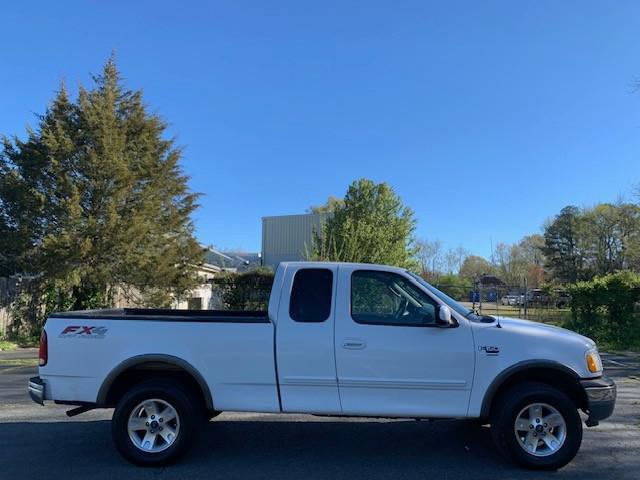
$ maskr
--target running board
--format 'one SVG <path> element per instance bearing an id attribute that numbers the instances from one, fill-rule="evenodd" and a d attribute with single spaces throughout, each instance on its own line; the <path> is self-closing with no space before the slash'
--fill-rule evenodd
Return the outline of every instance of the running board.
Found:
<path id="1" fill-rule="evenodd" d="M 69 417 L 73 417 L 89 411 L 95 409 L 96 407 L 92 405 L 84 405 L 73 409 L 66 411 L 66 415 Z"/>

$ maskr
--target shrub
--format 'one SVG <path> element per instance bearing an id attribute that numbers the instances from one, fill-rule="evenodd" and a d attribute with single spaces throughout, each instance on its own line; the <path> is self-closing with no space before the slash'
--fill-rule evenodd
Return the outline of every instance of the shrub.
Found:
<path id="1" fill-rule="evenodd" d="M 224 273 L 214 278 L 212 287 L 214 296 L 219 299 L 223 309 L 234 310 L 267 310 L 269 299 L 274 277 L 274 273 L 268 269 L 262 268 L 242 273 L 234 273 L 230 272 Z"/>
<path id="2" fill-rule="evenodd" d="M 439 290 L 453 298 L 460 301 L 467 301 L 469 296 L 470 291 L 474 290 L 474 285 L 470 282 L 468 282 L 458 275 L 452 274 L 446 274 L 439 277 L 438 281 L 434 283 Z"/>
<path id="3" fill-rule="evenodd" d="M 631 272 L 624 271 L 595 278 L 593 280 L 580 282 L 570 287 L 572 319 L 566 326 L 578 332 L 590 337 L 609 348 L 619 348 L 640 347 L 640 322 L 636 311 L 637 305 L 640 300 L 640 275 Z"/>

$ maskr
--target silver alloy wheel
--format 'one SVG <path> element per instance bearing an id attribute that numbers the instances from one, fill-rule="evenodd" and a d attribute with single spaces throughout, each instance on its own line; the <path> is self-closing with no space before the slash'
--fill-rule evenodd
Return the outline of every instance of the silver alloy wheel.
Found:
<path id="1" fill-rule="evenodd" d="M 139 449 L 145 452 L 152 453 L 157 453 L 167 449 L 173 444 L 179 435 L 180 423 L 179 417 L 175 408 L 165 400 L 159 399 L 149 399 L 140 403 L 133 409 L 128 421 L 127 427 L 129 436 L 134 445 Z"/>
<path id="2" fill-rule="evenodd" d="M 565 420 L 558 410 L 548 404 L 542 403 L 535 403 L 527 406 L 520 411 L 516 418 L 514 428 L 515 435 L 521 448 L 530 454 L 539 457 L 545 457 L 556 453 L 562 446 L 566 440 L 567 430 Z"/>

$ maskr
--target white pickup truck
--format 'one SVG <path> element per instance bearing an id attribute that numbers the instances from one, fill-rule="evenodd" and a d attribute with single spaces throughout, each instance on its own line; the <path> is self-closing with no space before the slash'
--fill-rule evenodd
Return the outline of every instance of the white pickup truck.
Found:
<path id="1" fill-rule="evenodd" d="M 73 415 L 95 408 L 113 408 L 112 433 L 116 446 L 127 459 L 141 465 L 159 465 L 175 460 L 189 445 L 200 424 L 223 411 L 238 411 L 379 417 L 477 419 L 490 424 L 498 450 L 524 468 L 555 469 L 567 464 L 577 454 L 582 438 L 582 409 L 589 427 L 612 415 L 616 396 L 616 385 L 603 374 L 599 355 L 593 340 L 563 329 L 522 320 L 479 316 L 405 269 L 377 265 L 297 262 L 280 264 L 276 272 L 267 312 L 201 311 L 121 309 L 51 314 L 41 336 L 39 377 L 31 378 L 28 389 L 33 400 L 43 405 L 45 400 L 77 407 L 67 413 Z"/>

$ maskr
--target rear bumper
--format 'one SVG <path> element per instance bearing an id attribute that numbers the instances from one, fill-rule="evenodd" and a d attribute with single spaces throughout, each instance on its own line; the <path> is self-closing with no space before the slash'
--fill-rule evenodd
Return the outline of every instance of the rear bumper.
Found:
<path id="1" fill-rule="evenodd" d="M 609 378 L 604 376 L 596 379 L 586 379 L 580 381 L 585 393 L 587 401 L 587 412 L 589 416 L 586 422 L 587 426 L 596 426 L 600 420 L 604 420 L 612 415 L 615 405 L 617 392 L 615 383 Z"/>
<path id="2" fill-rule="evenodd" d="M 28 383 L 28 391 L 30 396 L 33 401 L 41 405 L 44 405 L 45 388 L 45 384 L 40 377 L 31 377 Z"/>

